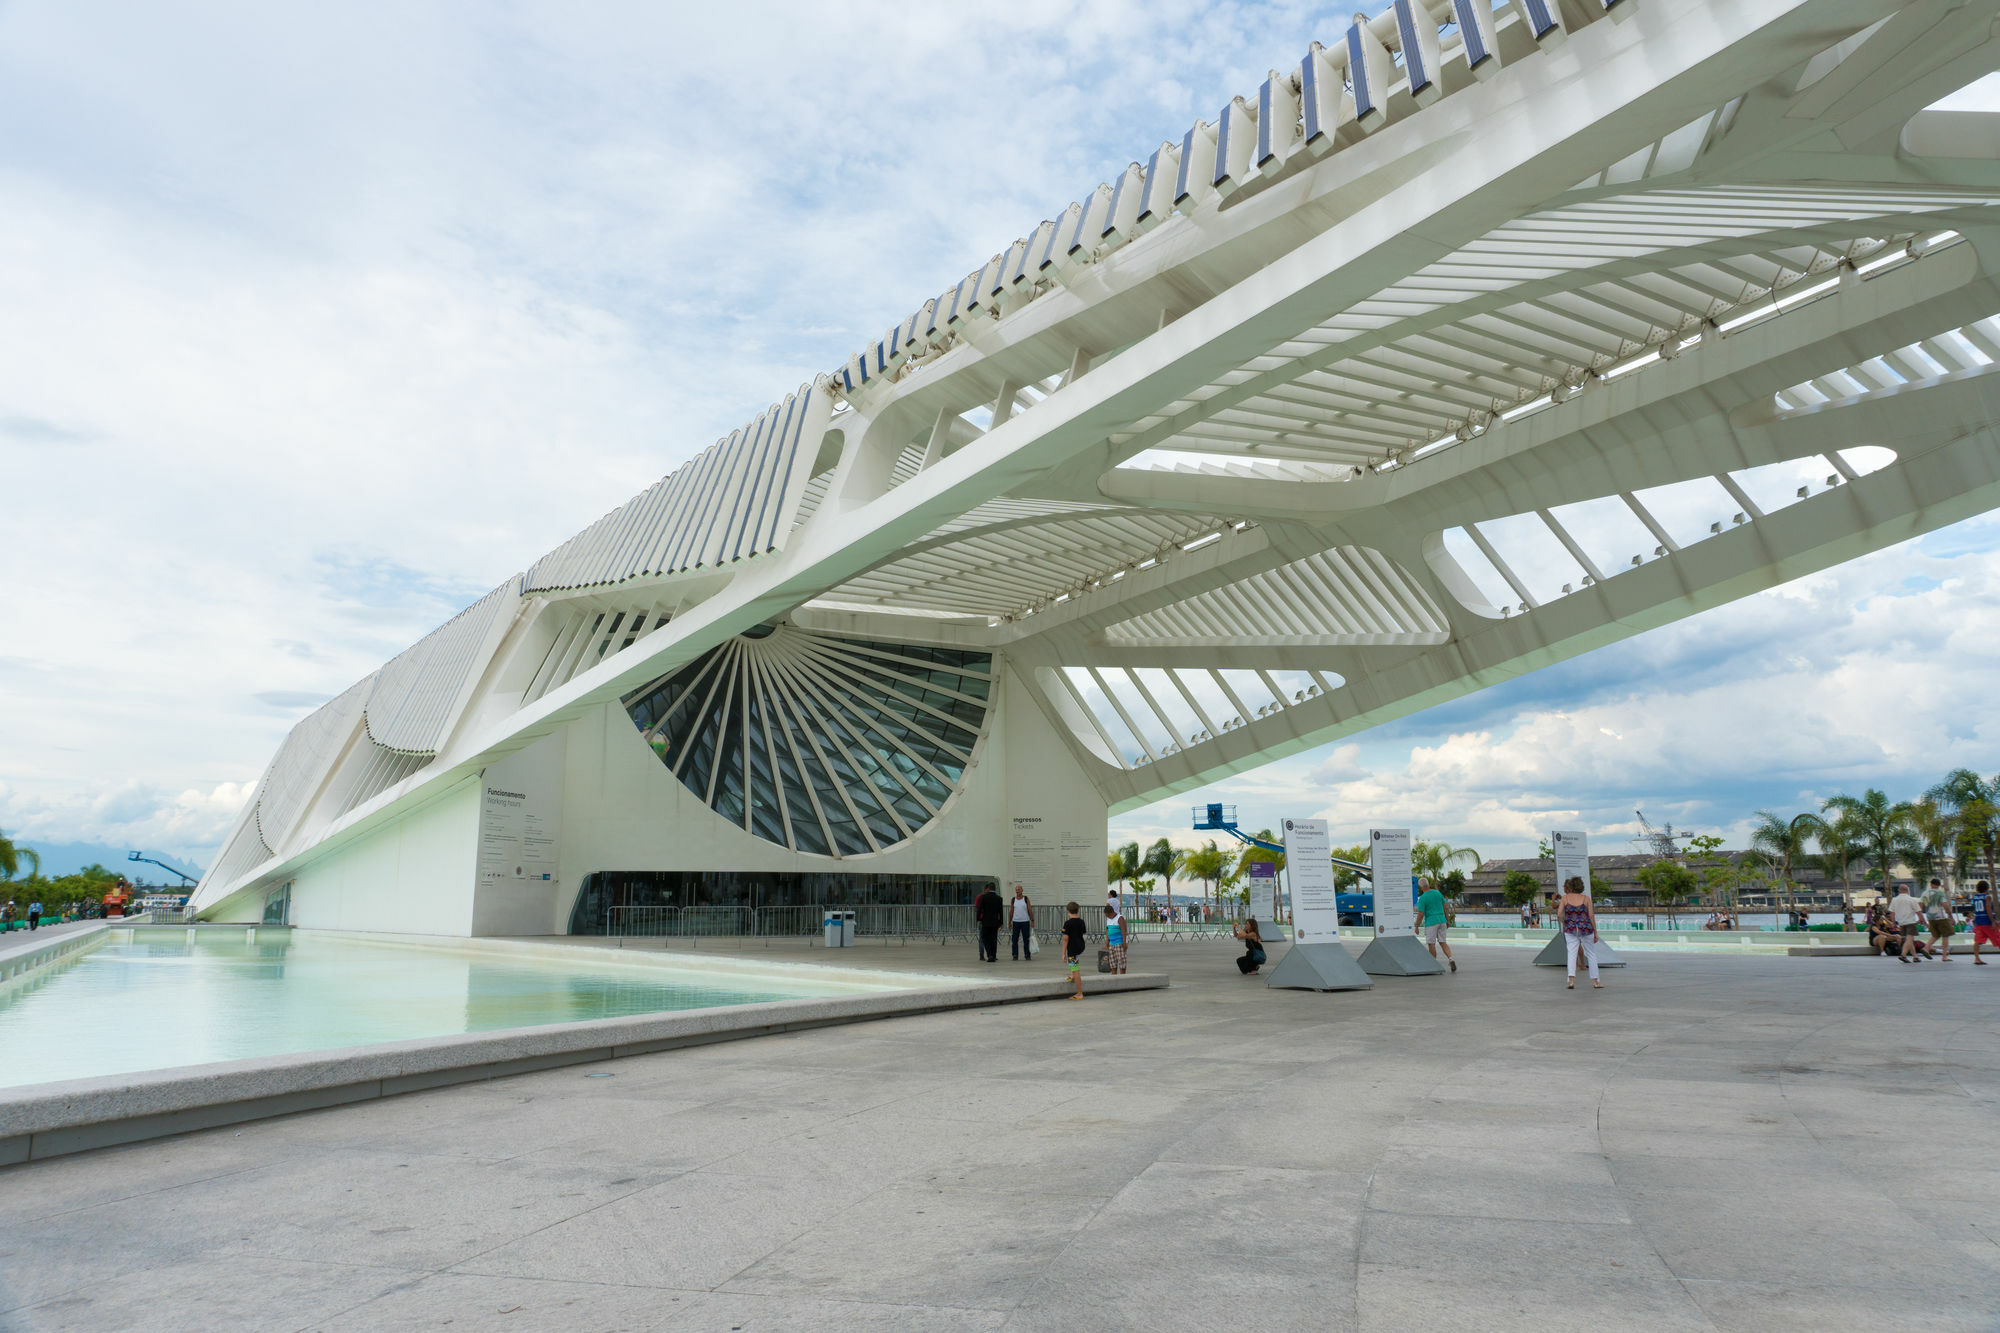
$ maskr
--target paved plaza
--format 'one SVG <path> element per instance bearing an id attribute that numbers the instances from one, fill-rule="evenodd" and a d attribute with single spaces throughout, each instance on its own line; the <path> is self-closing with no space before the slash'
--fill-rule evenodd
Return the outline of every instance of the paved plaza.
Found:
<path id="1" fill-rule="evenodd" d="M 2000 970 L 1843 959 L 1640 957 L 1594 994 L 1508 948 L 1463 949 L 1457 976 L 1381 982 L 1368 994 L 1277 993 L 1236 975 L 1226 941 L 1146 945 L 1134 964 L 1172 973 L 1170 990 L 891 1020 L 556 1070 L 0 1169 L 0 1329 L 13 1330 L 329 1329 L 578 1330 L 1273 1328 L 1791 1329 L 1994 1328 L 2000 1310 Z M 851 962 L 970 973 L 1057 966 L 971 963 L 970 948 L 867 946 Z"/>

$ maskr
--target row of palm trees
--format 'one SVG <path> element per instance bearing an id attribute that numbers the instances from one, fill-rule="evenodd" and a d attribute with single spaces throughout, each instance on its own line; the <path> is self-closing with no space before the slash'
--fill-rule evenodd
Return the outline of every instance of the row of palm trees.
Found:
<path id="1" fill-rule="evenodd" d="M 1204 905 L 1211 907 L 1216 894 L 1232 895 L 1253 862 L 1271 862 L 1282 872 L 1286 854 L 1254 846 L 1222 850 L 1213 839 L 1194 849 L 1178 848 L 1162 837 L 1143 849 L 1135 840 L 1107 854 L 1107 883 L 1122 885 L 1130 893 L 1146 895 L 1161 883 L 1171 902 L 1174 875 L 1202 882 Z M 1424 886 L 1444 888 L 1448 897 L 1457 897 L 1452 888 L 1463 880 L 1464 869 L 1476 869 L 1483 859 L 1476 849 L 1420 839 L 1412 845 L 1412 869 Z M 1366 864 L 1370 856 L 1367 844 L 1330 849 L 1335 860 Z M 1336 888 L 1343 893 L 1357 887 L 1357 874 L 1335 867 Z M 1273 841 L 1272 832 L 1267 828 L 1256 835 L 1263 842 Z"/>
<path id="2" fill-rule="evenodd" d="M 1789 886 L 1796 867 L 1812 863 L 1830 878 L 1840 878 L 1845 892 L 1852 893 L 1854 870 L 1864 866 L 1880 881 L 1885 897 L 1892 893 L 1893 867 L 1904 864 L 1921 880 L 1950 873 L 1961 879 L 1979 876 L 1993 881 L 1996 849 L 2000 849 L 2000 775 L 1986 780 L 1971 769 L 1957 768 L 1915 800 L 1891 801 L 1881 789 L 1867 788 L 1860 797 L 1840 793 L 1823 801 L 1818 811 L 1788 816 L 1767 810 L 1757 811 L 1750 846 Z"/>

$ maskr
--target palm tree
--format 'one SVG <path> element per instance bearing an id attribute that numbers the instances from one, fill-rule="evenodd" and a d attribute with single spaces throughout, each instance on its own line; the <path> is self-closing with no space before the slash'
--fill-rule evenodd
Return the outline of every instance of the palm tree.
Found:
<path id="1" fill-rule="evenodd" d="M 1786 819 L 1768 810 L 1757 811 L 1751 839 L 1752 848 L 1778 871 L 1786 892 L 1788 907 L 1795 908 L 1795 895 L 1792 874 L 1792 867 L 1807 856 L 1806 848 L 1827 825 L 1817 814 L 1805 813 Z"/>
<path id="2" fill-rule="evenodd" d="M 1920 879 L 1947 872 L 1951 867 L 1953 838 L 1957 830 L 1955 816 L 1941 807 L 1933 798 L 1927 796 L 1910 804 L 1910 832 L 1907 847 Z"/>
<path id="3" fill-rule="evenodd" d="M 1880 789 L 1868 788 L 1861 798 L 1839 793 L 1822 803 L 1822 813 L 1832 811 L 1845 819 L 1881 878 L 1883 898 L 1891 897 L 1893 864 L 1900 853 L 1911 830 L 1911 808 L 1908 802 L 1891 803 Z"/>
<path id="4" fill-rule="evenodd" d="M 1182 868 L 1187 853 L 1173 847 L 1167 838 L 1162 837 L 1154 842 L 1145 852 L 1140 868 L 1143 873 L 1160 877 L 1164 880 L 1169 909 L 1172 901 L 1172 878 L 1174 873 Z"/>
<path id="5" fill-rule="evenodd" d="M 1184 854 L 1182 869 L 1185 874 L 1200 879 L 1204 885 L 1204 905 L 1206 916 L 1211 904 L 1211 889 L 1221 878 L 1228 865 L 1228 855 L 1220 849 L 1214 841 L 1210 840 L 1201 847 Z"/>
<path id="6" fill-rule="evenodd" d="M 0 832 L 0 880 L 13 880 L 18 873 L 21 861 L 25 858 L 31 866 L 30 877 L 40 875 L 41 864 L 38 853 L 34 849 L 17 843 Z"/>
<path id="7" fill-rule="evenodd" d="M 1109 883 L 1129 882 L 1141 873 L 1141 858 L 1137 842 L 1130 842 L 1108 855 L 1107 874 Z"/>
<path id="8" fill-rule="evenodd" d="M 1841 814 L 1830 820 L 1821 819 L 1813 834 L 1820 852 L 1814 859 L 1829 878 L 1837 877 L 1842 881 L 1844 905 L 1851 905 L 1851 869 L 1853 862 L 1866 850 L 1857 836 L 1853 822 Z"/>
<path id="9" fill-rule="evenodd" d="M 1335 847 L 1331 849 L 1332 856 L 1342 861 L 1365 865 L 1369 864 L 1370 848 L 1366 843 L 1347 847 Z M 1360 873 L 1337 864 L 1334 868 L 1335 887 L 1337 893 L 1353 893 L 1359 888 Z"/>
<path id="10" fill-rule="evenodd" d="M 1971 769 L 1959 768 L 1925 794 L 1952 813 L 1957 826 L 1954 840 L 1962 857 L 1969 862 L 1977 854 L 1983 853 L 1987 882 L 1993 882 L 1996 844 L 2000 844 L 2000 775 L 1987 782 Z"/>
<path id="11" fill-rule="evenodd" d="M 1411 848 L 1411 865 L 1426 889 L 1438 887 L 1452 865 L 1462 863 L 1475 868 L 1484 860 L 1477 851 L 1471 848 L 1455 848 L 1448 843 L 1417 840 Z"/>

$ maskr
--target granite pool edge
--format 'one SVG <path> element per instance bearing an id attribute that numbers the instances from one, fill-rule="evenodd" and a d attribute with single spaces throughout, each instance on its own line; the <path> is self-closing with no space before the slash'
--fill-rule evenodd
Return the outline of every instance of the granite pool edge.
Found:
<path id="1" fill-rule="evenodd" d="M 689 1046 L 893 1017 L 1059 998 L 1070 991 L 1066 978 L 1051 977 L 874 994 L 805 998 L 446 1036 L 42 1084 L 0 1094 L 0 1167 L 99 1148 L 455 1084 Z M 1165 987 L 1164 973 L 1086 976 L 1086 994 L 1100 995 Z"/>

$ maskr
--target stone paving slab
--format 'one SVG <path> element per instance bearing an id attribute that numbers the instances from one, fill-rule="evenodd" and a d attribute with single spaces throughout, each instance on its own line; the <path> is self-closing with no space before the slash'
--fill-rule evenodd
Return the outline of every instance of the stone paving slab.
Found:
<path id="1" fill-rule="evenodd" d="M 2000 1185 L 1990 1164 L 2000 1118 L 2000 980 L 1993 970 L 1886 968 L 1876 960 L 1647 956 L 1597 992 L 1569 992 L 1519 950 L 1462 948 L 1458 975 L 1384 980 L 1370 993 L 1274 992 L 1235 974 L 1227 941 L 1150 944 L 1134 962 L 1172 974 L 1171 989 L 1054 1003 L 977 1008 L 635 1056 L 0 1168 L 0 1329 L 582 1329 L 586 1330 L 1260 1328 L 1993 1329 L 2000 1315 Z M 1003 977 L 963 948 L 857 948 L 851 965 Z"/>

